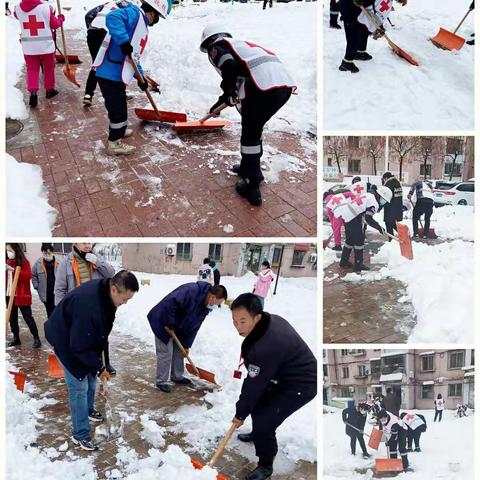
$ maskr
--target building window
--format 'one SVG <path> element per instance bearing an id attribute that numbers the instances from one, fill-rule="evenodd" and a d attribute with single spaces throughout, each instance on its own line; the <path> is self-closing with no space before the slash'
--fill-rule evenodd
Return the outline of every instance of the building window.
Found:
<path id="1" fill-rule="evenodd" d="M 358 386 L 360 387 L 356 387 L 356 398 L 360 400 L 366 400 L 367 396 L 367 389 L 366 387 L 362 387 Z"/>
<path id="2" fill-rule="evenodd" d="M 341 356 L 345 356 L 348 355 L 349 350 L 347 349 L 341 349 Z"/>
<path id="3" fill-rule="evenodd" d="M 328 377 L 328 366 L 325 364 L 323 364 L 323 375 L 324 377 Z"/>
<path id="4" fill-rule="evenodd" d="M 189 261 L 193 260 L 192 259 L 192 244 L 190 243 L 177 243 L 177 250 L 176 255 L 178 260 Z"/>
<path id="5" fill-rule="evenodd" d="M 423 176 L 431 177 L 431 171 L 432 165 L 430 164 L 426 164 L 426 165 L 422 163 L 420 166 L 420 175 Z M 426 170 L 426 174 L 425 172 Z"/>
<path id="6" fill-rule="evenodd" d="M 358 376 L 367 376 L 366 370 L 366 366 L 364 365 L 359 365 L 358 368 Z"/>
<path id="7" fill-rule="evenodd" d="M 458 138 L 454 138 L 450 137 L 451 138 L 447 138 L 447 145 L 446 150 L 447 150 L 446 154 L 453 155 L 457 154 L 459 155 L 463 154 L 463 142 L 462 140 Z"/>
<path id="8" fill-rule="evenodd" d="M 282 247 L 275 247 L 274 250 L 272 258 L 272 266 L 279 266 L 280 262 L 281 253 L 282 251 Z"/>
<path id="9" fill-rule="evenodd" d="M 71 252 L 73 247 L 73 243 L 53 243 L 54 251 L 54 253 L 61 254 L 67 254 Z"/>
<path id="10" fill-rule="evenodd" d="M 387 374 L 399 372 L 405 372 L 405 355 L 395 355 L 384 357 L 383 360 L 384 366 L 383 364 L 382 373 Z"/>
<path id="11" fill-rule="evenodd" d="M 303 262 L 305 257 L 306 251 L 294 250 L 291 267 L 304 267 Z"/>
<path id="12" fill-rule="evenodd" d="M 208 255 L 209 259 L 217 262 L 221 262 L 222 260 L 222 244 L 210 244 L 209 247 L 209 253 Z"/>
<path id="13" fill-rule="evenodd" d="M 360 144 L 360 137 L 356 136 L 349 136 L 348 139 L 348 143 L 349 147 L 355 148 L 359 148 Z"/>
<path id="14" fill-rule="evenodd" d="M 472 349 L 471 352 L 471 365 L 474 366 L 475 364 L 475 350 Z"/>
<path id="15" fill-rule="evenodd" d="M 451 175 L 456 176 L 461 176 L 462 172 L 462 164 L 458 163 L 452 164 L 454 163 L 445 163 L 444 170 L 444 174 L 447 175 L 453 174 Z"/>
<path id="16" fill-rule="evenodd" d="M 330 156 L 327 160 L 327 166 L 331 167 L 333 165 L 332 163 L 332 159 Z"/>
<path id="17" fill-rule="evenodd" d="M 465 366 L 465 351 L 455 351 L 453 352 L 449 352 L 448 367 L 450 369 L 459 369 Z"/>
<path id="18" fill-rule="evenodd" d="M 348 172 L 351 173 L 360 173 L 360 160 L 354 159 L 349 159 L 348 162 Z"/>
<path id="19" fill-rule="evenodd" d="M 342 367 L 342 378 L 349 378 L 349 368 L 347 367 Z"/>
<path id="20" fill-rule="evenodd" d="M 434 385 L 422 385 L 422 392 L 421 390 L 422 399 L 434 399 Z"/>
<path id="21" fill-rule="evenodd" d="M 426 356 L 422 356 L 422 371 L 425 372 L 429 372 L 434 370 L 434 355 L 424 355 Z"/>
<path id="22" fill-rule="evenodd" d="M 449 384 L 448 387 L 448 397 L 462 397 L 463 395 L 463 385 L 462 383 L 459 383 L 455 384 Z"/>
<path id="23" fill-rule="evenodd" d="M 381 368 L 381 364 L 380 360 L 375 360 L 377 361 L 371 361 L 370 364 L 371 375 L 376 375 L 380 374 Z"/>
<path id="24" fill-rule="evenodd" d="M 351 393 L 349 389 L 349 387 L 341 387 L 340 390 L 340 394 L 341 398 L 349 398 L 351 397 Z"/>

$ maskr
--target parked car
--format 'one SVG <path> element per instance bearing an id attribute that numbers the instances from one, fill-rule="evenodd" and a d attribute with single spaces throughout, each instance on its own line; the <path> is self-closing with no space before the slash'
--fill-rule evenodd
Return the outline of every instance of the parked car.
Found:
<path id="1" fill-rule="evenodd" d="M 474 205 L 475 201 L 475 191 L 474 182 L 470 181 L 452 184 L 440 185 L 433 189 L 435 206 L 450 205 Z"/>

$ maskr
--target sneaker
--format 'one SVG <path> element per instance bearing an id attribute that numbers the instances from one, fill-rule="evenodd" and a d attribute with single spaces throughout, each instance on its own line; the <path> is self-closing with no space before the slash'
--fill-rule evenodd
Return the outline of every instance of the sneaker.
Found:
<path id="1" fill-rule="evenodd" d="M 244 434 L 238 434 L 237 437 L 240 441 L 245 442 L 252 442 L 253 440 L 251 431 L 250 433 Z"/>
<path id="2" fill-rule="evenodd" d="M 246 180 L 242 180 L 236 183 L 236 189 L 237 193 L 248 201 L 251 205 L 256 206 L 260 206 L 262 203 L 262 199 L 260 189 L 258 183 L 248 182 Z"/>
<path id="3" fill-rule="evenodd" d="M 83 105 L 83 106 L 88 107 L 92 106 L 93 100 L 93 96 L 88 94 L 85 94 L 82 101 Z"/>
<path id="4" fill-rule="evenodd" d="M 355 57 L 355 60 L 366 61 L 371 60 L 373 57 L 365 51 L 366 52 L 362 52 L 358 51 Z"/>
<path id="5" fill-rule="evenodd" d="M 107 153 L 115 155 L 128 155 L 132 153 L 136 150 L 136 147 L 131 145 L 126 144 L 121 140 L 123 139 L 118 139 L 120 140 L 112 141 L 108 140 Z"/>
<path id="6" fill-rule="evenodd" d="M 416 447 L 418 448 L 415 448 L 414 452 L 418 452 L 417 453 L 421 452 L 421 451 L 420 447 Z"/>
<path id="7" fill-rule="evenodd" d="M 34 337 L 33 346 L 33 348 L 40 348 L 41 346 L 41 342 L 39 338 L 40 337 Z"/>
<path id="8" fill-rule="evenodd" d="M 405 450 L 409 453 L 413 452 L 413 451 L 412 447 L 409 447 Z"/>
<path id="9" fill-rule="evenodd" d="M 418 233 L 416 233 L 412 235 L 412 238 L 420 238 Z"/>
<path id="10" fill-rule="evenodd" d="M 16 337 L 13 340 L 8 343 L 8 347 L 12 347 L 16 346 L 21 345 L 21 343 L 20 338 Z"/>
<path id="11" fill-rule="evenodd" d="M 81 440 L 75 439 L 72 435 L 71 439 L 74 445 L 79 447 L 85 450 L 91 451 L 95 451 L 98 450 L 98 446 L 96 444 L 95 445 L 91 439 L 87 439 Z"/>
<path id="12" fill-rule="evenodd" d="M 369 271 L 370 269 L 370 268 L 362 263 L 356 263 L 354 266 L 354 271 L 356 272 L 365 271 Z"/>
<path id="13" fill-rule="evenodd" d="M 110 365 L 106 366 L 106 368 L 107 372 L 111 375 L 116 375 L 117 372 L 116 371 L 111 365 Z"/>
<path id="14" fill-rule="evenodd" d="M 122 138 L 126 138 L 132 136 L 133 132 L 133 129 L 128 128 L 125 130 L 124 137 Z"/>
<path id="15" fill-rule="evenodd" d="M 33 91 L 30 94 L 29 102 L 29 106 L 33 108 L 35 108 L 38 104 L 38 97 L 37 92 Z"/>
<path id="16" fill-rule="evenodd" d="M 51 89 L 46 91 L 46 97 L 47 99 L 52 98 L 58 94 L 60 92 L 55 89 Z"/>
<path id="17" fill-rule="evenodd" d="M 342 60 L 342 62 L 338 69 L 341 71 L 349 71 L 352 73 L 358 73 L 359 71 L 358 67 L 351 61 Z"/>
<path id="18" fill-rule="evenodd" d="M 163 384 L 157 384 L 156 387 L 160 390 L 165 393 L 170 393 L 172 389 L 171 385 L 170 385 L 166 383 L 161 383 Z"/>
<path id="19" fill-rule="evenodd" d="M 89 419 L 94 422 L 100 422 L 104 421 L 104 416 L 99 412 L 94 409 L 90 412 L 89 413 Z"/>
<path id="20" fill-rule="evenodd" d="M 172 382 L 176 384 L 185 385 L 191 385 L 193 382 L 189 379 L 185 377 L 183 377 L 177 380 L 173 379 L 172 378 Z"/>

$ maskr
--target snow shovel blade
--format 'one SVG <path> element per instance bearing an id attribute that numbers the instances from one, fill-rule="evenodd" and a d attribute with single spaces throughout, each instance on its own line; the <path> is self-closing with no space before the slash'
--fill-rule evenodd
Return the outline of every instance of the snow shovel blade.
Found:
<path id="1" fill-rule="evenodd" d="M 369 447 L 376 450 L 378 449 L 383 435 L 383 433 L 380 429 L 373 428 L 370 437 L 368 444 Z"/>
<path id="2" fill-rule="evenodd" d="M 219 386 L 216 381 L 215 378 L 215 374 L 212 373 L 203 369 L 197 367 L 198 372 L 199 374 L 199 378 L 200 378 L 209 382 L 215 385 Z M 196 375 L 194 367 L 190 364 L 186 362 L 185 366 L 188 372 L 192 375 Z"/>
<path id="3" fill-rule="evenodd" d="M 413 260 L 413 252 L 411 239 L 409 231 L 408 226 L 397 221 L 396 226 L 397 226 L 398 238 L 400 245 L 400 251 L 402 256 L 410 260 Z"/>
<path id="4" fill-rule="evenodd" d="M 400 47 L 390 40 L 389 43 L 390 46 L 396 54 L 402 58 L 403 58 L 411 64 L 415 66 L 419 66 L 419 63 L 409 54 L 404 50 L 400 48 Z"/>
<path id="5" fill-rule="evenodd" d="M 195 469 L 200 470 L 204 467 L 204 464 L 195 459 L 191 458 L 191 462 Z M 220 473 L 218 473 L 216 477 L 217 480 L 230 480 L 230 477 L 227 476 Z"/>
<path id="6" fill-rule="evenodd" d="M 439 238 L 438 237 L 434 229 L 432 228 L 429 229 L 428 238 L 433 239 Z M 424 236 L 424 228 L 421 228 L 421 226 L 418 230 L 419 236 Z"/>
<path id="7" fill-rule="evenodd" d="M 66 63 L 63 69 L 63 72 L 65 76 L 69 81 L 75 85 L 80 88 L 80 84 L 77 82 L 75 74 L 76 74 L 76 67 L 73 66 L 69 64 L 68 66 Z"/>
<path id="8" fill-rule="evenodd" d="M 16 387 L 19 391 L 23 393 L 26 379 L 26 374 L 22 372 L 9 371 L 9 372 L 14 378 L 14 383 Z"/>
<path id="9" fill-rule="evenodd" d="M 159 117 L 154 110 L 148 109 L 135 108 L 136 116 L 145 121 L 154 121 L 172 123 L 181 122 L 185 122 L 187 119 L 187 115 L 183 113 L 163 111 L 159 111 Z"/>
<path id="10" fill-rule="evenodd" d="M 207 131 L 217 130 L 222 128 L 231 124 L 232 122 L 228 120 L 213 120 L 202 122 L 198 121 L 194 121 L 186 122 L 188 121 L 180 122 L 176 122 L 174 127 L 177 132 L 182 133 L 182 132 Z"/>
<path id="11" fill-rule="evenodd" d="M 48 357 L 48 376 L 52 378 L 62 378 L 64 377 L 64 373 L 62 368 L 55 354 L 51 353 L 50 353 Z"/>
<path id="12" fill-rule="evenodd" d="M 68 55 L 68 60 L 69 64 L 81 64 L 82 62 L 77 55 Z M 56 54 L 55 56 L 57 64 L 58 63 L 64 64 L 65 62 L 65 58 L 63 54 Z"/>
<path id="13" fill-rule="evenodd" d="M 402 460 L 397 458 L 393 458 L 391 459 L 375 459 L 375 467 L 377 472 L 403 472 Z"/>
<path id="14" fill-rule="evenodd" d="M 465 43 L 465 39 L 445 29 L 440 28 L 438 32 L 435 36 L 431 38 L 432 43 L 436 46 L 443 49 L 448 50 L 460 50 Z"/>

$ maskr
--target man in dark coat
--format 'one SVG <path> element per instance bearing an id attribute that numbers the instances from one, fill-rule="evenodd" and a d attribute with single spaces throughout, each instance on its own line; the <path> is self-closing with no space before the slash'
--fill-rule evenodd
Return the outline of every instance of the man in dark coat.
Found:
<path id="1" fill-rule="evenodd" d="M 402 186 L 398 179 L 390 172 L 385 172 L 382 178 L 382 183 L 392 191 L 392 197 L 391 201 L 383 206 L 384 212 L 384 221 L 386 225 L 386 231 L 392 236 L 397 229 L 396 222 L 403 220 L 403 193 Z"/>
<path id="2" fill-rule="evenodd" d="M 171 392 L 171 386 L 168 382 L 169 377 L 174 384 L 187 385 L 192 383 L 190 379 L 184 377 L 184 357 L 168 330 L 172 330 L 178 338 L 183 347 L 188 351 L 191 347 L 202 324 L 208 314 L 213 310 L 219 307 L 227 298 L 227 291 L 222 285 L 214 286 L 205 281 L 198 281 L 182 285 L 171 292 L 148 312 L 148 319 L 155 337 L 157 366 L 156 385 L 161 391 L 167 393 Z"/>
<path id="3" fill-rule="evenodd" d="M 350 446 L 352 455 L 356 455 L 356 447 L 357 439 L 362 450 L 364 458 L 369 458 L 370 456 L 367 451 L 363 436 L 363 432 L 366 421 L 367 407 L 362 404 L 355 405 L 355 400 L 349 400 L 347 404 L 348 406 L 342 412 L 342 419 L 346 426 L 345 432 L 350 438 Z"/>
<path id="4" fill-rule="evenodd" d="M 276 430 L 286 419 L 314 398 L 317 391 L 317 361 L 309 347 L 289 323 L 280 316 L 264 312 L 260 301 L 257 296 L 251 293 L 244 293 L 234 300 L 231 307 L 234 326 L 240 335 L 245 338 L 242 344 L 242 355 L 248 374 L 243 383 L 233 423 L 239 428 L 250 414 L 252 418 L 252 433 L 241 434 L 237 437 L 242 441 L 254 443 L 258 460 L 258 467 L 246 476 L 244 480 L 265 480 L 273 474 L 273 462 L 278 450 Z"/>
<path id="5" fill-rule="evenodd" d="M 89 420 L 96 422 L 103 421 L 103 415 L 94 409 L 94 402 L 97 377 L 104 382 L 111 377 L 102 360 L 102 353 L 113 326 L 117 307 L 127 303 L 139 289 L 137 278 L 130 272 L 123 270 L 110 279 L 97 279 L 85 283 L 68 293 L 56 307 L 44 326 L 46 339 L 53 347 L 55 353 L 63 368 L 65 380 L 67 384 L 73 431 L 72 440 L 74 444 L 85 450 L 98 450 L 91 438 Z"/>
<path id="6" fill-rule="evenodd" d="M 394 393 L 392 388 L 389 386 L 386 390 L 386 395 L 384 398 L 384 409 L 392 413 L 396 416 L 398 417 L 401 404 L 400 400 Z"/>

